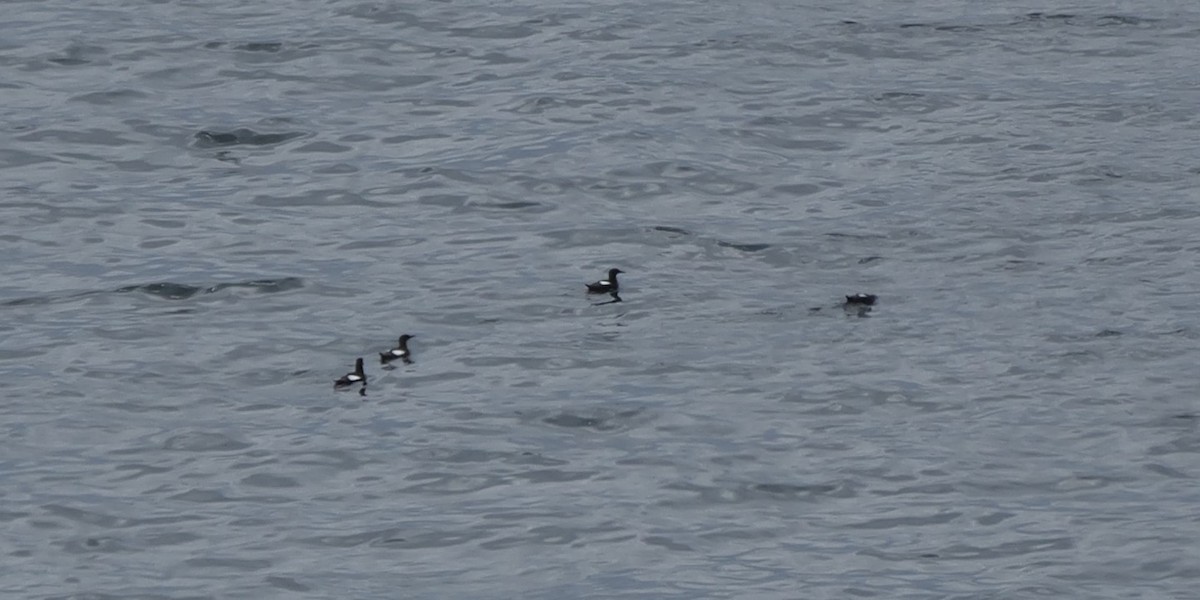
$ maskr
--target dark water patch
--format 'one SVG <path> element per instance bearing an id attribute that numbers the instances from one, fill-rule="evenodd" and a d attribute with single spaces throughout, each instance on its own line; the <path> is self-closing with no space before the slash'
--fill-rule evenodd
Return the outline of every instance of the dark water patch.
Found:
<path id="1" fill-rule="evenodd" d="M 193 558 L 182 561 L 188 566 L 201 568 L 206 570 L 215 569 L 229 569 L 239 571 L 258 571 L 272 567 L 272 561 L 261 559 L 205 558 Z"/>
<path id="2" fill-rule="evenodd" d="M 213 503 L 217 504 L 232 503 L 263 504 L 285 504 L 294 502 L 294 499 L 281 496 L 233 496 L 228 494 L 223 490 L 199 488 L 195 488 L 187 491 L 169 496 L 169 500 L 204 504 Z"/>
<path id="3" fill-rule="evenodd" d="M 579 186 L 586 191 L 593 192 L 610 199 L 619 200 L 635 199 L 639 201 L 645 201 L 654 197 L 672 194 L 672 189 L 662 183 L 650 181 L 646 182 L 633 182 L 609 179 L 589 179 L 579 181 Z"/>
<path id="4" fill-rule="evenodd" d="M 914 114 L 928 114 L 936 111 L 958 107 L 959 103 L 945 96 L 914 92 L 900 91 L 892 91 L 875 95 L 870 99 L 875 105 L 887 107 L 898 112 Z"/>
<path id="5" fill-rule="evenodd" d="M 1185 480 L 1192 480 L 1194 476 L 1185 471 L 1164 465 L 1155 463 L 1145 463 L 1142 468 L 1156 475 L 1172 479 Z"/>
<path id="6" fill-rule="evenodd" d="M 644 411 L 640 409 L 617 411 L 605 409 L 599 409 L 590 414 L 581 414 L 570 412 L 563 412 L 541 418 L 541 422 L 553 426 L 571 429 L 588 429 L 600 432 L 612 432 L 630 427 Z"/>
<path id="7" fill-rule="evenodd" d="M 622 29 L 629 29 L 633 27 L 626 25 L 607 25 L 605 26 L 588 29 L 583 29 L 570 31 L 565 34 L 568 39 L 587 41 L 606 42 L 625 40 L 630 39 L 626 36 L 622 35 L 616 32 Z"/>
<path id="8" fill-rule="evenodd" d="M 658 231 L 675 234 L 682 236 L 689 236 L 693 234 L 685 229 L 675 227 L 667 226 L 655 226 L 650 229 Z"/>
<path id="9" fill-rule="evenodd" d="M 828 237 L 836 239 L 864 240 L 881 239 L 886 239 L 888 235 L 882 234 L 856 233 L 834 232 L 824 234 Z"/>
<path id="10" fill-rule="evenodd" d="M 1033 22 L 1050 21 L 1065 22 L 1075 18 L 1075 14 L 1063 13 L 1053 13 L 1031 12 L 1024 15 L 1021 20 Z"/>
<path id="11" fill-rule="evenodd" d="M 301 487 L 301 485 L 295 478 L 264 473 L 257 473 L 241 479 L 241 484 L 249 486 L 271 488 L 288 488 Z"/>
<path id="12" fill-rule="evenodd" d="M 8 300 L 0 303 L 0 306 L 9 307 L 15 307 L 34 306 L 48 304 L 54 301 L 56 298 L 49 296 L 37 296 Z M 75 294 L 71 297 L 77 297 Z"/>
<path id="13" fill-rule="evenodd" d="M 975 33 L 985 31 L 985 27 L 973 25 L 938 25 L 933 28 L 937 31 L 959 33 Z"/>
<path id="14" fill-rule="evenodd" d="M 717 246 L 730 248 L 745 252 L 750 252 L 750 253 L 762 251 L 771 247 L 769 244 L 755 243 L 739 243 L 727 242 L 719 240 L 715 242 Z"/>
<path id="15" fill-rule="evenodd" d="M 204 432 L 189 432 L 176 435 L 169 438 L 163 443 L 163 449 L 168 450 L 196 452 L 211 452 L 216 451 L 220 452 L 244 450 L 253 446 L 253 444 L 239 441 L 220 433 Z"/>
<path id="16" fill-rule="evenodd" d="M 296 148 L 295 152 L 316 153 L 341 153 L 349 151 L 353 149 L 352 147 L 325 141 L 316 141 Z"/>
<path id="17" fill-rule="evenodd" d="M 446 134 L 431 134 L 404 134 L 381 138 L 380 141 L 385 144 L 403 144 L 411 142 L 418 142 L 427 140 L 446 139 L 453 137 Z"/>
<path id="18" fill-rule="evenodd" d="M 537 213 L 547 212 L 556 208 L 552 205 L 531 201 L 510 201 L 508 202 L 472 203 L 471 206 L 486 209 L 490 208 L 504 210 L 519 210 L 524 212 Z"/>
<path id="19" fill-rule="evenodd" d="M 28 518 L 32 513 L 22 511 L 14 512 L 0 510 L 0 522 L 11 522 L 20 519 Z"/>
<path id="20" fill-rule="evenodd" d="M 514 56 L 499 52 L 488 52 L 476 56 L 472 56 L 472 58 L 482 63 L 489 65 L 503 65 L 529 63 L 529 59 Z"/>
<path id="21" fill-rule="evenodd" d="M 116 401 L 99 403 L 98 405 L 122 411 L 126 411 L 132 413 L 169 412 L 179 412 L 181 409 L 175 406 L 170 406 L 148 405 L 142 402 L 138 402 Z M 145 339 L 139 336 L 132 339 Z"/>
<path id="22" fill-rule="evenodd" d="M 337 79 L 332 84 L 347 90 L 357 90 L 377 92 L 382 92 L 413 87 L 436 80 L 435 76 L 415 75 L 378 75 L 373 77 L 360 77 L 348 76 Z M 413 116 L 421 116 L 440 115 L 443 111 L 420 111 L 414 110 L 409 113 Z"/>
<path id="23" fill-rule="evenodd" d="M 46 59 L 48 62 L 58 66 L 69 67 L 86 65 L 96 61 L 97 58 L 105 54 L 105 49 L 100 46 L 72 43 L 62 52 L 62 55 Z"/>
<path id="24" fill-rule="evenodd" d="M 164 219 L 144 218 L 139 222 L 154 227 L 170 229 L 181 229 L 187 226 L 186 222 L 182 220 L 172 219 Z"/>
<path id="25" fill-rule="evenodd" d="M 21 167 L 46 162 L 65 162 L 60 159 L 49 156 L 35 154 L 19 150 L 9 149 L 0 149 L 0 168 L 6 168 Z M 10 202 L 9 206 L 14 206 Z"/>
<path id="26" fill-rule="evenodd" d="M 1166 443 L 1153 445 L 1147 449 L 1147 455 L 1152 456 L 1160 456 L 1176 454 L 1181 454 L 1187 457 L 1194 456 L 1200 453 L 1200 438 L 1193 433 L 1189 433 Z"/>
<path id="27" fill-rule="evenodd" d="M 529 37 L 540 32 L 538 28 L 530 27 L 523 23 L 514 23 L 465 28 L 451 28 L 447 30 L 450 36 L 487 39 L 519 39 Z"/>
<path id="28" fill-rule="evenodd" d="M 574 530 L 556 526 L 540 526 L 535 527 L 520 535 L 503 537 L 485 542 L 480 544 L 480 548 L 491 550 L 499 550 L 534 545 L 544 545 L 548 544 L 559 545 L 570 544 L 577 541 L 579 534 Z"/>
<path id="29" fill-rule="evenodd" d="M 473 449 L 431 448 L 425 448 L 409 453 L 410 457 L 418 460 L 451 463 L 482 463 L 500 461 L 511 456 L 511 453 Z"/>
<path id="30" fill-rule="evenodd" d="M 71 593 L 66 595 L 44 596 L 44 600 L 173 600 L 170 596 L 156 594 L 132 596 L 124 593 L 117 595 L 98 592 L 85 591 L 83 592 Z M 210 596 L 196 597 L 186 600 L 209 600 Z M 72 578 L 66 578 L 65 581 L 72 582 Z"/>
<path id="31" fill-rule="evenodd" d="M 127 463 L 114 466 L 113 471 L 120 473 L 128 473 L 121 477 L 113 479 L 116 481 L 125 481 L 132 480 L 149 475 L 157 475 L 169 472 L 174 467 L 158 466 L 136 463 Z M 126 454 L 142 454 L 147 449 L 139 447 L 139 448 L 120 450 L 115 450 L 109 453 L 115 456 Z"/>
<path id="32" fill-rule="evenodd" d="M 757 189 L 758 185 L 750 182 L 740 180 L 734 171 L 693 163 L 669 161 L 660 161 L 632 167 L 624 167 L 610 171 L 610 175 L 619 180 L 647 180 L 651 185 L 662 186 L 664 181 L 674 182 L 667 185 L 678 185 L 712 195 L 734 195 Z M 664 192 L 670 193 L 670 188 L 664 188 Z"/>
<path id="33" fill-rule="evenodd" d="M 745 489 L 755 494 L 763 494 L 773 498 L 788 499 L 806 499 L 818 496 L 830 495 L 839 490 L 842 486 L 821 484 L 795 484 L 770 483 L 766 484 L 754 484 Z"/>
<path id="34" fill-rule="evenodd" d="M 432 194 L 423 196 L 418 199 L 419 203 L 449 208 L 455 213 L 478 212 L 483 212 L 495 210 L 504 211 L 518 211 L 530 213 L 543 213 L 551 211 L 557 207 L 553 204 L 526 200 L 496 201 L 488 199 L 478 199 L 463 195 L 453 194 Z"/>
<path id="35" fill-rule="evenodd" d="M 425 19 L 410 11 L 415 7 L 404 4 L 399 4 L 376 2 L 357 2 L 346 8 L 340 8 L 334 11 L 335 15 L 352 17 L 390 25 L 398 25 L 415 28 L 425 34 L 446 29 L 444 20 L 438 19 Z"/>
<path id="36" fill-rule="evenodd" d="M 539 469 L 536 470 L 513 473 L 512 477 L 516 479 L 521 479 L 533 483 L 556 483 L 587 480 L 596 476 L 598 472 L 592 471 L 566 471 L 558 469 Z"/>
<path id="37" fill-rule="evenodd" d="M 674 179 L 688 179 L 700 177 L 711 176 L 713 171 L 703 166 L 686 163 L 670 161 L 648 163 L 635 170 L 616 170 L 611 173 L 618 176 L 641 175 L 649 175 L 655 177 Z"/>
<path id="38" fill-rule="evenodd" d="M 1132 15 L 1116 15 L 1112 14 L 1099 16 L 1064 13 L 1053 13 L 1031 12 L 1017 19 L 1014 24 L 1059 25 L 1073 27 L 1093 27 L 1100 28 L 1105 27 L 1152 28 L 1159 27 L 1163 23 L 1171 23 L 1160 19 L 1140 17 Z"/>
<path id="39" fill-rule="evenodd" d="M 249 52 L 260 52 L 277 53 L 283 49 L 284 44 L 280 42 L 250 42 L 233 45 L 233 49 Z"/>
<path id="40" fill-rule="evenodd" d="M 466 474 L 429 472 L 427 473 L 415 473 L 406 477 L 406 480 L 419 482 L 399 490 L 399 493 L 446 495 L 469 494 L 493 487 L 504 485 L 508 482 L 500 476 L 484 474 Z M 444 428 L 440 431 L 463 431 L 459 428 Z"/>
<path id="41" fill-rule="evenodd" d="M 699 109 L 695 107 L 685 106 L 664 106 L 658 107 L 649 110 L 650 113 L 664 115 L 670 115 L 694 112 Z"/>
<path id="42" fill-rule="evenodd" d="M 663 486 L 668 489 L 695 493 L 703 504 L 725 504 L 767 501 L 781 501 L 812 502 L 826 497 L 847 498 L 855 495 L 850 486 L 834 484 L 801 484 L 779 483 L 744 484 L 732 486 L 712 486 L 689 483 L 674 483 Z"/>
<path id="43" fill-rule="evenodd" d="M 521 101 L 517 106 L 504 110 L 515 113 L 522 114 L 540 114 L 551 110 L 562 109 L 575 109 L 595 103 L 594 101 L 574 99 L 543 95 Z"/>
<path id="44" fill-rule="evenodd" d="M 119 517 L 94 511 L 56 504 L 47 504 L 40 507 L 49 514 L 85 524 L 108 528 L 120 528 L 146 526 L 178 525 L 184 523 L 203 521 L 205 517 L 190 515 L 179 515 L 139 518 Z"/>
<path id="45" fill-rule="evenodd" d="M 247 128 L 240 128 L 231 131 L 201 130 L 195 134 L 196 145 L 203 148 L 239 145 L 264 146 L 279 144 L 311 134 L 307 132 L 260 133 Z"/>
<path id="46" fill-rule="evenodd" d="M 824 188 L 815 184 L 784 184 L 773 187 L 772 190 L 786 195 L 795 196 L 806 196 L 818 193 Z"/>
<path id="47" fill-rule="evenodd" d="M 216 80 L 235 80 L 252 81 L 256 80 L 269 81 L 305 86 L 313 83 L 313 78 L 309 73 L 295 74 L 286 74 L 281 71 L 285 69 L 275 70 L 264 68 L 255 69 L 222 69 L 216 72 Z M 342 81 L 328 81 L 328 85 L 359 87 L 343 79 Z M 193 87 L 206 87 L 213 84 L 201 82 Z M 360 79 L 356 82 L 370 82 L 370 79 Z M 288 73 L 294 72 L 289 69 Z"/>
<path id="48" fill-rule="evenodd" d="M 1119 26 L 1147 27 L 1158 23 L 1162 20 L 1156 19 L 1139 17 L 1127 15 L 1106 15 L 1096 19 L 1095 24 L 1100 27 Z"/>
<path id="49" fill-rule="evenodd" d="M 88 93 L 71 97 L 69 101 L 76 101 L 96 105 L 116 105 L 129 103 L 130 101 L 142 99 L 149 97 L 149 95 L 141 91 L 130 89 L 121 89 L 109 91 Z"/>
<path id="50" fill-rule="evenodd" d="M 879 496 L 920 495 L 940 495 L 956 493 L 959 489 L 955 486 L 950 484 L 933 483 L 929 484 L 916 485 L 884 490 L 874 490 L 870 493 Z"/>
<path id="51" fill-rule="evenodd" d="M 556 196 L 565 192 L 569 187 L 569 182 L 551 180 L 525 175 L 515 175 L 508 178 L 508 183 L 517 185 L 529 192 L 549 196 Z"/>
<path id="52" fill-rule="evenodd" d="M 274 587 L 294 592 L 304 592 L 311 591 L 312 588 L 297 581 L 290 577 L 286 577 L 273 575 L 265 578 L 266 583 Z"/>
<path id="53" fill-rule="evenodd" d="M 303 288 L 305 284 L 301 278 L 291 277 L 286 277 L 279 279 L 267 279 L 238 282 L 222 283 L 205 287 L 170 282 L 166 282 L 129 286 L 116 289 L 114 293 L 124 293 L 139 292 L 165 299 L 172 300 L 188 299 L 199 294 L 213 294 L 228 289 L 247 289 L 260 293 L 277 293 Z"/>
<path id="54" fill-rule="evenodd" d="M 990 560 L 1049 552 L 1060 552 L 1075 549 L 1076 543 L 1072 538 L 1060 537 L 1056 538 L 1033 539 L 1024 541 L 1000 543 L 989 547 L 955 544 L 935 551 L 929 556 L 947 560 Z M 887 560 L 910 561 L 913 557 L 906 553 L 884 551 L 872 548 L 862 549 L 862 554 Z"/>
<path id="55" fill-rule="evenodd" d="M 385 238 L 376 240 L 364 240 L 349 242 L 336 247 L 340 250 L 394 250 L 419 244 L 425 241 L 425 238 L 395 238 L 389 239 Z"/>
<path id="56" fill-rule="evenodd" d="M 737 138 L 745 139 L 764 146 L 789 150 L 794 150 L 820 152 L 841 152 L 847 149 L 847 144 L 839 141 L 819 139 L 794 137 L 790 135 L 786 135 L 777 130 L 754 130 L 738 128 L 721 130 L 722 132 Z"/>
<path id="57" fill-rule="evenodd" d="M 40 129 L 16 138 L 20 141 L 33 142 L 49 142 L 71 144 L 97 145 L 104 146 L 120 146 L 136 144 L 133 140 L 123 138 L 115 132 L 98 128 L 91 128 L 78 130 Z M 83 154 L 83 158 L 99 160 L 99 157 L 90 157 Z"/>
<path id="58" fill-rule="evenodd" d="M 949 523 L 961 518 L 964 513 L 951 511 L 928 516 L 921 516 L 885 518 L 877 518 L 859 522 L 843 524 L 842 526 L 851 529 L 888 529 L 934 525 Z"/>
<path id="59" fill-rule="evenodd" d="M 899 25 L 899 29 L 903 30 L 918 29 L 927 29 L 931 31 L 946 32 L 951 32 L 976 33 L 986 30 L 982 26 L 966 24 L 941 24 L 931 23 L 914 22 L 910 23 L 904 23 Z"/>
<path id="60" fill-rule="evenodd" d="M 62 66 L 77 66 L 87 64 L 91 61 L 82 58 L 72 57 L 57 57 L 48 59 L 49 62 Z"/>
<path id="61" fill-rule="evenodd" d="M 691 46 L 702 49 L 725 50 L 738 50 L 742 49 L 746 41 L 753 39 L 748 37 L 742 38 L 734 37 L 728 38 L 708 38 L 695 41 L 691 43 Z"/>
<path id="62" fill-rule="evenodd" d="M 300 541 L 304 544 L 310 544 L 318 546 L 325 546 L 339 548 L 352 548 L 356 546 L 375 546 L 392 543 L 404 540 L 402 529 L 395 528 L 381 529 L 376 532 L 365 532 L 340 535 L 321 535 L 316 538 L 308 538 Z"/>
<path id="63" fill-rule="evenodd" d="M 343 189 L 313 189 L 298 195 L 288 196 L 275 196 L 264 194 L 256 195 L 251 201 L 253 205 L 271 208 L 288 207 L 319 207 L 332 206 L 336 207 L 352 205 L 359 206 L 390 207 L 391 203 L 366 200 L 361 194 Z"/>
<path id="64" fill-rule="evenodd" d="M 472 237 L 462 237 L 444 242 L 448 245 L 461 246 L 472 246 L 481 245 L 485 246 L 497 244 L 505 244 L 518 240 L 518 237 L 514 236 L 504 235 L 500 236 Z M 453 281 L 447 283 L 459 283 L 459 281 Z"/>
<path id="65" fill-rule="evenodd" d="M 55 504 L 48 504 L 41 507 L 47 513 L 79 523 L 100 527 L 109 528 L 124 527 L 130 524 L 130 520 L 104 513 Z"/>
<path id="66" fill-rule="evenodd" d="M 541 372 L 546 371 L 578 369 L 592 369 L 624 366 L 625 362 L 618 359 L 589 359 L 585 357 L 569 357 L 558 354 L 553 356 L 525 357 L 465 357 L 459 360 L 465 366 L 473 368 L 503 366 L 509 365 L 525 370 Z M 548 314 L 557 314 L 561 309 L 554 307 L 548 307 Z M 605 297 L 598 294 L 597 298 Z"/>
<path id="67" fill-rule="evenodd" d="M 417 202 L 421 204 L 446 208 L 457 209 L 461 208 L 467 204 L 468 196 L 461 194 L 426 194 L 418 197 Z"/>
<path id="68" fill-rule="evenodd" d="M 691 546 L 674 540 L 666 536 L 653 536 L 642 536 L 641 541 L 647 545 L 660 547 L 668 550 L 680 552 L 695 552 L 695 548 Z"/>
<path id="69" fill-rule="evenodd" d="M 408 549 L 417 549 L 451 547 L 479 540 L 490 535 L 489 528 L 477 527 L 478 531 L 472 533 L 461 531 L 409 532 L 403 536 L 397 535 L 372 541 L 368 545 L 375 548 Z"/>
<path id="70" fill-rule="evenodd" d="M 111 553 L 124 552 L 140 550 L 129 545 L 116 538 L 110 537 L 88 537 L 69 540 L 62 544 L 62 550 L 69 554 L 89 554 L 94 552 Z"/>

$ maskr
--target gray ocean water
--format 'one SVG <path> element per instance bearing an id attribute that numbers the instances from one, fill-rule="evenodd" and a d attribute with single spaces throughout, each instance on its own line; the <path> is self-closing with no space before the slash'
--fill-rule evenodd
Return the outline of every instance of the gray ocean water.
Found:
<path id="1" fill-rule="evenodd" d="M 1200 587 L 1200 373 L 1197 362 L 1200 237 L 1200 6 L 1192 2 L 698 2 L 276 2 L 52 2 L 7 2 L 0 38 L 0 399 L 0 597 L 43 599 L 411 598 L 882 599 L 1195 598 Z M 612 266 L 624 269 L 620 304 L 582 293 Z M 367 358 L 367 396 L 331 389 L 359 355 Z M 382 368 L 377 355 L 411 332 L 415 362 Z M 871 311 L 843 311 L 841 295 L 862 291 L 880 295 Z"/>

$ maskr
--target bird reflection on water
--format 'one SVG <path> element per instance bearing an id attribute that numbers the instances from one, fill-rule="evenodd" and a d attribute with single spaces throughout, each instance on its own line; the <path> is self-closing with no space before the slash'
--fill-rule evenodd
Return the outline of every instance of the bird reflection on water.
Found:
<path id="1" fill-rule="evenodd" d="M 610 304 L 622 302 L 623 301 L 620 297 L 617 292 L 611 292 L 610 295 L 612 298 L 612 300 L 601 302 L 593 303 L 593 306 L 597 306 Z"/>

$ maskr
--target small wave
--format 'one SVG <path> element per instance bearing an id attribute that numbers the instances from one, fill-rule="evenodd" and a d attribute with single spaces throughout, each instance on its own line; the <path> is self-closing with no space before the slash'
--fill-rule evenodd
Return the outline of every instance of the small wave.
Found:
<path id="1" fill-rule="evenodd" d="M 111 290 L 106 290 L 53 294 L 20 298 L 0 302 L 1 307 L 15 307 L 30 306 L 64 302 L 110 293 L 124 294 L 138 292 L 169 300 L 183 300 L 202 294 L 210 294 L 232 288 L 250 289 L 258 293 L 277 293 L 297 289 L 304 286 L 303 279 L 296 277 L 286 277 L 278 279 L 262 279 L 239 282 L 220 283 L 208 286 L 199 286 L 169 282 L 162 282 L 125 286 Z"/>
<path id="2" fill-rule="evenodd" d="M 292 277 L 277 279 L 264 279 L 239 282 L 221 283 L 205 287 L 169 282 L 164 282 L 122 287 L 114 291 L 118 293 L 140 292 L 172 300 L 189 298 L 201 294 L 210 294 L 233 288 L 245 288 L 261 293 L 274 293 L 296 289 L 303 287 L 303 282 L 300 278 Z"/>
<path id="3" fill-rule="evenodd" d="M 226 132 L 202 130 L 194 134 L 198 147 L 213 147 L 239 145 L 250 145 L 261 146 L 278 144 L 307 135 L 303 132 L 259 133 L 244 127 Z"/>

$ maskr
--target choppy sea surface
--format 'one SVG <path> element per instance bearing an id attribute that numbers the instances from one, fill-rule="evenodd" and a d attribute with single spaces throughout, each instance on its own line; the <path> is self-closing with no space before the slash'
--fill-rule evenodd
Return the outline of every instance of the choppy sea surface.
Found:
<path id="1" fill-rule="evenodd" d="M 8 2 L 0 40 L 0 533 L 0 597 L 17 599 L 434 598 L 847 599 L 1195 598 L 1200 585 L 1200 274 L 1200 83 L 1200 6 L 1190 2 L 605 2 L 67 2 Z M 624 269 L 620 303 L 582 293 L 612 266 Z M 359 356 L 367 358 L 367 395 L 331 389 Z M 402 332 L 412 334 L 413 364 L 378 362 Z M 871 311 L 841 308 L 843 294 L 878 293 Z"/>

